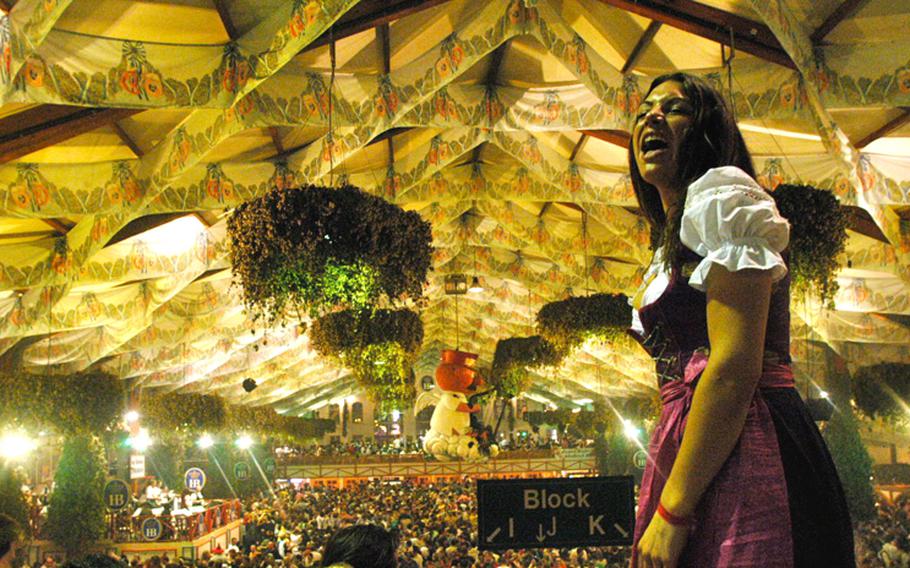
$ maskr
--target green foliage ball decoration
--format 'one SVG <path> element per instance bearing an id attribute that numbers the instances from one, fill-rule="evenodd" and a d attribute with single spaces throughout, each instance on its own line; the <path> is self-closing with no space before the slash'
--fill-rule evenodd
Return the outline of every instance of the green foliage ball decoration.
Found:
<path id="1" fill-rule="evenodd" d="M 242 286 L 244 303 L 255 320 L 263 319 L 268 325 L 286 322 L 286 311 L 290 309 L 316 317 L 336 307 L 362 309 L 383 300 L 420 299 L 432 260 L 431 227 L 415 212 L 409 212 L 351 186 L 334 189 L 312 186 L 286 189 L 274 188 L 260 197 L 238 206 L 228 221 L 228 233 L 231 241 L 230 256 L 236 281 Z"/>
<path id="2" fill-rule="evenodd" d="M 68 438 L 65 443 L 55 477 L 55 488 L 50 499 L 46 530 L 51 539 L 65 549 L 68 557 L 72 559 L 89 553 L 95 542 L 101 538 L 105 530 L 105 513 L 103 495 L 106 468 L 103 450 L 97 439 L 89 435 L 81 435 Z"/>
<path id="3" fill-rule="evenodd" d="M 48 429 L 60 434 L 98 433 L 113 425 L 122 415 L 124 390 L 122 381 L 111 375 L 99 372 L 89 372 L 74 375 L 54 376 L 19 374 L 0 376 L 0 387 L 4 395 L 0 398 L 0 422 L 19 425 L 33 429 Z"/>
<path id="4" fill-rule="evenodd" d="M 20 531 L 25 534 L 29 531 L 29 512 L 22 489 L 24 478 L 8 464 L 0 461 L 0 513 L 8 516 L 14 520 L 19 526 Z"/>
<path id="5" fill-rule="evenodd" d="M 305 418 L 279 414 L 274 408 L 267 406 L 228 405 L 220 396 L 176 392 L 167 394 L 145 393 L 141 399 L 140 413 L 143 417 L 143 422 L 164 435 L 177 434 L 185 447 L 188 437 L 206 432 L 212 434 L 223 432 L 231 434 L 242 432 L 259 435 L 281 441 L 293 443 L 300 443 L 320 437 L 330 430 L 334 423 L 327 420 Z M 175 448 L 168 453 L 182 453 Z"/>
<path id="6" fill-rule="evenodd" d="M 527 337 L 518 337 L 499 340 L 496 345 L 489 382 L 500 397 L 507 398 L 512 398 L 527 390 L 530 385 L 531 376 L 529 371 L 546 367 L 557 366 L 562 360 L 564 354 L 539 335 Z"/>
<path id="7" fill-rule="evenodd" d="M 344 310 L 328 314 L 314 321 L 310 334 L 312 345 L 322 355 L 330 358 L 350 369 L 359 383 L 373 400 L 379 404 L 381 412 L 405 408 L 414 402 L 416 395 L 413 364 L 423 339 L 423 326 L 418 314 L 411 310 Z"/>
<path id="8" fill-rule="evenodd" d="M 837 258 L 845 250 L 847 235 L 847 215 L 831 192 L 809 186 L 782 184 L 772 194 L 779 211 L 791 224 L 789 249 L 790 253 L 789 262 L 793 289 L 800 293 L 805 293 L 818 298 L 829 307 L 833 307 L 833 299 L 838 289 L 836 274 L 840 267 Z"/>
<path id="9" fill-rule="evenodd" d="M 866 415 L 873 418 L 878 417 L 891 420 L 906 419 L 906 413 L 898 400 L 910 401 L 910 365 L 899 363 L 881 363 L 860 368 L 854 375 L 852 383 L 854 399 L 859 409 Z"/>
<path id="10" fill-rule="evenodd" d="M 595 338 L 605 341 L 614 341 L 625 336 L 625 331 L 631 324 L 631 313 L 627 296 L 620 294 L 607 294 L 601 293 L 589 296 L 571 297 L 561 301 L 552 302 L 543 306 L 537 316 L 537 324 L 540 335 L 557 349 L 567 355 L 590 338 Z"/>
<path id="11" fill-rule="evenodd" d="M 849 510 L 853 521 L 869 520 L 875 516 L 874 490 L 870 480 L 872 473 L 872 461 L 859 434 L 858 423 L 851 411 L 840 411 L 833 414 L 824 431 L 824 438 L 831 454 L 844 490 Z"/>
<path id="12" fill-rule="evenodd" d="M 164 394 L 144 393 L 141 402 L 140 412 L 146 425 L 156 430 L 174 432 L 196 433 L 220 431 L 225 425 L 226 413 L 226 406 L 224 400 L 217 396 L 211 395 L 188 393 L 172 393 Z"/>
<path id="13" fill-rule="evenodd" d="M 306 418 L 279 414 L 274 408 L 266 406 L 259 406 L 229 405 L 227 409 L 226 430 L 231 433 L 242 432 L 256 433 L 269 436 L 277 440 L 293 443 L 301 443 L 309 440 L 321 438 L 325 433 L 331 432 L 334 428 L 334 421 L 328 419 Z"/>

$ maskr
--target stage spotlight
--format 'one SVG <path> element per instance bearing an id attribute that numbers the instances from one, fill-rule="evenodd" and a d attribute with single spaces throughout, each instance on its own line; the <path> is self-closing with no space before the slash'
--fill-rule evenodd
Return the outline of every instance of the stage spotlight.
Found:
<path id="1" fill-rule="evenodd" d="M 136 410 L 131 410 L 126 413 L 124 417 L 126 422 L 129 424 L 136 422 L 139 418 L 139 414 Z"/>
<path id="2" fill-rule="evenodd" d="M 197 442 L 198 447 L 201 449 L 206 449 L 211 448 L 214 444 L 214 440 L 211 435 L 206 433 L 201 436 Z"/>
<path id="3" fill-rule="evenodd" d="M 247 392 L 251 392 L 256 389 L 258 385 L 254 379 L 250 378 L 246 378 L 242 383 L 242 388 Z"/>
<path id="4" fill-rule="evenodd" d="M 625 420 L 624 418 L 623 423 L 624 429 L 624 433 L 626 437 L 632 440 L 637 440 L 640 434 L 641 434 L 641 430 L 634 425 L 631 420 Z"/>
<path id="5" fill-rule="evenodd" d="M 248 450 L 253 444 L 253 440 L 247 435 L 243 435 L 237 439 L 236 444 L 239 449 L 244 450 Z"/>
<path id="6" fill-rule="evenodd" d="M 10 460 L 18 460 L 24 458 L 37 447 L 36 442 L 22 432 L 7 432 L 0 440 L 0 457 Z"/>
<path id="7" fill-rule="evenodd" d="M 135 450 L 140 453 L 143 453 L 154 443 L 146 428 L 141 428 L 136 436 L 128 439 L 128 444 Z"/>

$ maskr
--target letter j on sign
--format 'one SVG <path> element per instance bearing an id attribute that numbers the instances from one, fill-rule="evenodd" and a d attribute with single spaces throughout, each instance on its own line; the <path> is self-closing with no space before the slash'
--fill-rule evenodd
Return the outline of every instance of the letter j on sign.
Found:
<path id="1" fill-rule="evenodd" d="M 558 479 L 478 480 L 478 545 L 480 549 L 497 550 L 513 548 L 568 548 L 580 546 L 610 546 L 631 544 L 634 524 L 634 503 L 633 478 L 629 476 Z"/>

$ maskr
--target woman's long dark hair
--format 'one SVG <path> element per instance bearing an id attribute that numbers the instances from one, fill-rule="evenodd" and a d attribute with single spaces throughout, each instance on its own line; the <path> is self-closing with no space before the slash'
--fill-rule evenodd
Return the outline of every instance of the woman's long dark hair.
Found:
<path id="1" fill-rule="evenodd" d="M 388 531 L 378 525 L 365 524 L 346 527 L 335 532 L 326 544 L 321 566 L 329 566 L 339 563 L 346 563 L 355 568 L 396 568 L 398 564 L 397 559 L 398 537 L 397 532 Z"/>
<path id="2" fill-rule="evenodd" d="M 727 102 L 717 89 L 700 77 L 680 72 L 676 72 L 659 76 L 650 84 L 647 95 L 663 82 L 673 81 L 681 84 L 682 90 L 694 108 L 693 121 L 680 148 L 678 180 L 683 190 L 678 206 L 667 220 L 658 190 L 642 178 L 637 166 L 634 152 L 635 140 L 629 144 L 629 164 L 631 181 L 638 203 L 652 228 L 652 247 L 665 246 L 664 257 L 667 267 L 677 264 L 681 247 L 679 233 L 684 201 L 688 185 L 700 177 L 709 169 L 724 166 L 736 166 L 751 176 L 755 177 L 751 156 L 735 121 L 733 113 Z"/>

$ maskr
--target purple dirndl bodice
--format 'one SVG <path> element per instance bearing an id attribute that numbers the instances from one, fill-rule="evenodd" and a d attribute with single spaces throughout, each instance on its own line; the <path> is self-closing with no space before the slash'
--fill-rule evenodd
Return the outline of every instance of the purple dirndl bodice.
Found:
<path id="1" fill-rule="evenodd" d="M 793 566 L 793 543 L 791 537 L 786 482 L 773 422 L 762 394 L 763 389 L 793 388 L 793 378 L 789 366 L 789 278 L 785 277 L 773 288 L 765 344 L 765 362 L 762 379 L 751 404 L 739 442 L 708 488 L 695 512 L 696 525 L 680 561 L 680 566 Z M 710 355 L 707 326 L 706 295 L 688 285 L 687 274 L 702 258 L 687 249 L 659 299 L 639 310 L 639 315 L 644 331 L 641 335 L 633 333 L 655 361 L 663 405 L 660 419 L 649 444 L 649 460 L 642 480 L 635 534 L 636 544 L 655 513 L 664 484 L 679 450 L 693 393 Z"/>

